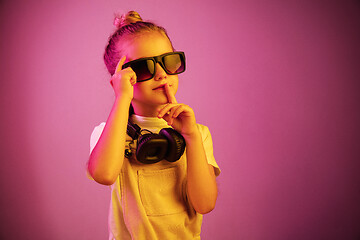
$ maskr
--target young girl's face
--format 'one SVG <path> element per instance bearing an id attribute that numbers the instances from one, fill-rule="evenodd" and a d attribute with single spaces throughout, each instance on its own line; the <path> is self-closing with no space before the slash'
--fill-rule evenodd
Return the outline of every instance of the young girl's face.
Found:
<path id="1" fill-rule="evenodd" d="M 156 67 L 156 75 L 151 79 L 143 82 L 139 82 L 134 85 L 134 96 L 132 101 L 135 111 L 135 113 L 144 112 L 144 110 L 155 110 L 160 106 L 168 103 L 168 99 L 164 85 L 166 84 L 170 87 L 170 91 L 175 95 L 178 88 L 178 75 L 168 75 L 161 66 L 157 62 Z M 151 57 L 158 56 L 165 53 L 173 52 L 172 46 L 168 38 L 162 34 L 157 32 L 153 32 L 149 33 L 145 33 L 130 39 L 125 42 L 122 47 L 126 56 L 126 62 L 145 57 Z"/>

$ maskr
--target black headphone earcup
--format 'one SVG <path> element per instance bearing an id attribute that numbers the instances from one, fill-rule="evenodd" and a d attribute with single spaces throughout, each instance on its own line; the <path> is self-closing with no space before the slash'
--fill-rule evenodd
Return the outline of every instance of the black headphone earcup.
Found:
<path id="1" fill-rule="evenodd" d="M 137 160 L 140 162 L 147 164 L 155 163 L 165 158 L 167 151 L 168 145 L 168 141 L 163 136 L 156 134 L 145 134 L 141 136 L 140 136 L 137 143 L 136 156 Z"/>
<path id="2" fill-rule="evenodd" d="M 183 155 L 185 148 L 186 145 L 185 140 L 182 135 L 175 130 L 171 128 L 163 128 L 158 134 L 163 136 L 167 139 L 168 143 L 168 150 L 166 154 L 165 159 L 170 162 L 174 162 L 178 160 Z"/>

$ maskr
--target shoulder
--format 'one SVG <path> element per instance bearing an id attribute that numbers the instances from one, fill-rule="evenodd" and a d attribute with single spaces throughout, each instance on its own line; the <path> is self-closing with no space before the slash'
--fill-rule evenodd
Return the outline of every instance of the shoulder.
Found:
<path id="1" fill-rule="evenodd" d="M 106 124 L 105 122 L 101 122 L 99 125 L 95 126 L 94 130 L 92 131 L 96 132 L 94 131 L 98 131 L 102 132 Z"/>
<path id="2" fill-rule="evenodd" d="M 197 126 L 200 132 L 205 132 L 209 131 L 209 128 L 206 126 L 202 124 L 198 123 L 197 122 Z"/>
<path id="3" fill-rule="evenodd" d="M 91 138 L 98 138 L 101 134 L 102 133 L 106 123 L 104 122 L 101 123 L 94 128 L 91 135 Z M 97 142 L 97 139 L 96 140 Z"/>
<path id="4" fill-rule="evenodd" d="M 100 137 L 102 133 L 103 132 L 106 125 L 106 122 L 102 122 L 98 125 L 94 127 L 96 128 L 93 129 L 90 139 L 92 147 L 93 146 L 96 144 Z M 131 141 L 132 139 L 127 134 L 126 139 L 127 141 Z"/>
<path id="5" fill-rule="evenodd" d="M 203 140 L 207 138 L 207 137 L 211 135 L 210 132 L 209 128 L 206 126 L 202 124 L 197 123 L 197 126 L 203 139 Z"/>
<path id="6" fill-rule="evenodd" d="M 93 130 L 90 137 L 90 153 L 91 153 L 96 144 L 100 137 L 100 136 L 102 133 L 105 126 L 105 122 L 103 122 L 101 123 L 93 129 Z"/>

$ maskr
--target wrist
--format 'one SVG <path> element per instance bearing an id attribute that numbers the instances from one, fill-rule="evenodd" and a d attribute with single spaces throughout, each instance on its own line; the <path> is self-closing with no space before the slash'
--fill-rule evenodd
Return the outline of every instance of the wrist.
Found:
<path id="1" fill-rule="evenodd" d="M 124 94 L 117 94 L 115 97 L 115 102 L 119 103 L 120 102 L 126 103 L 130 104 L 132 100 L 132 97 L 130 96 L 128 96 Z"/>
<path id="2" fill-rule="evenodd" d="M 201 136 L 200 132 L 197 127 L 192 132 L 185 134 L 183 134 L 184 140 L 185 138 L 186 143 L 188 143 L 199 140 L 201 141 Z"/>

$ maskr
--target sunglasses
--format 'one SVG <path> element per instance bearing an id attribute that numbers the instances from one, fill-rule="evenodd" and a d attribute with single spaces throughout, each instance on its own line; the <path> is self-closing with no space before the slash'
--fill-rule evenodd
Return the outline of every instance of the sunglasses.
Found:
<path id="1" fill-rule="evenodd" d="M 169 52 L 171 53 L 166 53 L 158 56 L 142 58 L 138 59 L 125 63 L 122 67 L 122 69 L 129 67 L 136 73 L 137 78 L 137 82 L 141 82 L 146 81 L 151 79 L 155 76 L 156 72 L 156 63 L 159 63 L 160 65 L 168 75 L 176 75 L 185 72 L 185 56 L 184 52 Z"/>

